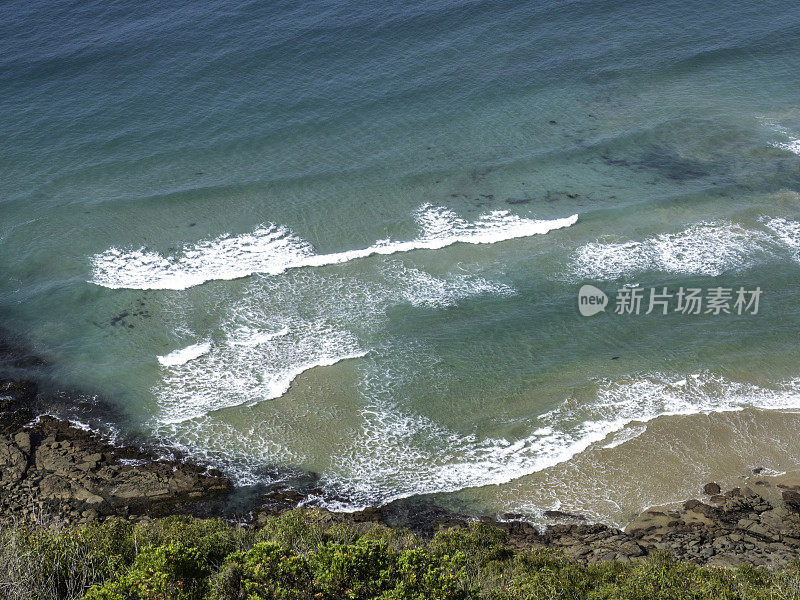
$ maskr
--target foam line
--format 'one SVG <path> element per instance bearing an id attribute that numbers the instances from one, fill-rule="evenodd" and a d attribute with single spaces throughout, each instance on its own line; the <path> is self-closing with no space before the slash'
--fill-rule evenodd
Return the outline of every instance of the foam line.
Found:
<path id="1" fill-rule="evenodd" d="M 273 332 L 263 332 L 257 329 L 247 327 L 243 327 L 235 332 L 235 336 L 231 336 L 228 340 L 228 343 L 233 346 L 257 346 L 268 342 L 276 338 L 289 334 L 289 327 L 284 327 L 277 331 Z"/>
<path id="2" fill-rule="evenodd" d="M 363 356 L 368 352 L 361 348 L 354 336 L 346 331 L 335 329 L 322 322 L 298 322 L 292 329 L 303 334 L 265 336 L 261 339 L 246 338 L 240 343 L 230 343 L 212 347 L 211 351 L 199 359 L 175 364 L 164 375 L 162 383 L 154 389 L 159 402 L 159 413 L 156 418 L 160 423 L 176 423 L 196 418 L 220 409 L 278 398 L 287 392 L 293 381 L 301 374 L 316 367 L 333 365 L 342 361 Z"/>
<path id="3" fill-rule="evenodd" d="M 170 367 L 182 365 L 203 355 L 209 352 L 211 345 L 208 341 L 188 346 L 184 348 L 178 349 L 166 355 L 156 357 L 161 366 Z"/>
<path id="4" fill-rule="evenodd" d="M 357 510 L 365 506 L 419 494 L 454 491 L 470 487 L 503 484 L 567 461 L 597 443 L 608 451 L 643 434 L 650 420 L 665 416 L 719 413 L 750 408 L 800 411 L 800 379 L 793 379 L 768 387 L 734 381 L 709 373 L 666 376 L 658 373 L 640 377 L 598 381 L 594 400 L 579 404 L 569 401 L 537 418 L 529 434 L 520 439 L 486 438 L 454 431 L 404 407 L 397 402 L 419 365 L 431 357 L 417 356 L 389 371 L 377 356 L 366 360 L 362 391 L 368 403 L 362 411 L 362 422 L 354 427 L 354 435 L 330 458 L 330 467 L 323 472 L 320 483 L 325 492 L 312 502 L 340 510 Z M 259 466 L 265 462 L 282 462 L 292 455 L 291 440 L 275 434 L 276 429 L 250 430 L 251 445 L 263 454 L 253 457 L 246 448 L 206 457 L 241 483 L 259 481 Z M 202 454 L 213 439 L 216 449 L 237 448 L 239 432 L 231 429 L 229 440 L 224 439 L 225 419 L 209 413 L 201 419 L 175 424 L 173 433 L 190 432 L 189 452 Z"/>
<path id="5" fill-rule="evenodd" d="M 783 218 L 773 218 L 769 219 L 763 216 L 762 222 L 777 235 L 781 241 L 795 251 L 800 251 L 800 222 L 790 220 Z"/>
<path id="6" fill-rule="evenodd" d="M 464 299 L 489 295 L 506 296 L 516 293 L 510 286 L 465 272 L 438 277 L 418 269 L 408 268 L 398 261 L 389 260 L 381 264 L 375 279 L 343 279 L 339 274 L 313 270 L 292 272 L 281 278 L 253 277 L 241 298 L 231 304 L 219 327 L 224 333 L 224 342 L 214 343 L 204 355 L 192 346 L 161 358 L 172 364 L 163 370 L 161 380 L 152 390 L 159 404 L 156 420 L 162 423 L 186 421 L 225 408 L 273 399 L 283 395 L 297 376 L 307 370 L 362 356 L 381 343 L 372 336 L 386 321 L 386 310 L 403 302 L 414 306 L 440 308 L 453 306 Z M 194 336 L 187 327 L 175 323 L 175 329 Z"/>
<path id="7" fill-rule="evenodd" d="M 610 449 L 629 441 L 644 432 L 646 422 L 663 416 L 702 414 L 742 410 L 748 407 L 778 410 L 800 410 L 800 378 L 784 382 L 772 389 L 731 381 L 709 373 L 679 379 L 656 374 L 638 379 L 599 382 L 595 401 L 579 406 L 567 403 L 539 417 L 542 426 L 521 440 L 491 439 L 480 440 L 449 431 L 418 415 L 405 414 L 392 404 L 378 405 L 366 412 L 368 427 L 346 456 L 336 458 L 331 463 L 345 465 L 343 469 L 326 473 L 322 480 L 333 496 L 337 494 L 353 499 L 348 503 L 317 498 L 321 504 L 345 510 L 357 510 L 363 506 L 418 494 L 454 491 L 469 487 L 503 484 L 568 460 L 596 443 L 605 442 L 604 448 Z"/>
<path id="8" fill-rule="evenodd" d="M 795 154 L 800 156 L 800 138 L 794 139 L 787 142 L 779 143 L 775 143 L 774 146 L 781 149 Z"/>
<path id="9" fill-rule="evenodd" d="M 591 242 L 579 248 L 572 256 L 569 267 L 570 274 L 577 279 L 611 280 L 648 271 L 716 276 L 728 271 L 745 268 L 754 264 L 758 252 L 770 251 L 771 236 L 762 231 L 748 229 L 740 225 L 726 222 L 702 222 L 691 225 L 676 233 L 663 233 L 641 241 L 605 242 Z"/>
<path id="10" fill-rule="evenodd" d="M 578 215 L 552 220 L 537 220 L 520 217 L 503 210 L 493 211 L 470 223 L 448 209 L 425 204 L 416 213 L 416 219 L 421 229 L 421 236 L 411 241 L 380 241 L 366 248 L 326 254 L 316 254 L 310 244 L 293 234 L 285 227 L 272 224 L 261 226 L 251 233 L 236 236 L 224 235 L 215 239 L 186 246 L 178 256 L 170 257 L 144 249 L 125 251 L 113 248 L 92 257 L 93 277 L 91 282 L 108 288 L 153 289 L 185 289 L 212 280 L 231 280 L 259 273 L 275 275 L 294 268 L 323 266 L 343 263 L 374 255 L 388 255 L 422 249 L 439 249 L 456 243 L 487 244 L 546 233 L 552 230 L 571 226 L 577 221 Z"/>
<path id="11" fill-rule="evenodd" d="M 800 138 L 795 138 L 793 134 L 785 127 L 768 118 L 762 118 L 761 121 L 771 129 L 783 135 L 788 141 L 780 142 L 772 142 L 772 146 L 795 154 L 800 155 Z"/>

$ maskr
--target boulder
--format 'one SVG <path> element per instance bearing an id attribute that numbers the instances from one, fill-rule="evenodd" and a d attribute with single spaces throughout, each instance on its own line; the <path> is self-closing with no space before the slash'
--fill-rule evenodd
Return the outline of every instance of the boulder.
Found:
<path id="1" fill-rule="evenodd" d="M 26 473 L 28 462 L 27 454 L 15 443 L 6 437 L 0 436 L 0 484 L 4 487 L 11 486 L 22 480 Z"/>
<path id="2" fill-rule="evenodd" d="M 555 520 L 580 521 L 586 521 L 586 517 L 580 515 L 562 511 L 558 510 L 545 510 L 543 514 L 546 518 Z"/>
<path id="3" fill-rule="evenodd" d="M 800 513 L 800 493 L 794 490 L 784 490 L 782 493 L 782 499 L 786 509 L 796 513 Z"/>

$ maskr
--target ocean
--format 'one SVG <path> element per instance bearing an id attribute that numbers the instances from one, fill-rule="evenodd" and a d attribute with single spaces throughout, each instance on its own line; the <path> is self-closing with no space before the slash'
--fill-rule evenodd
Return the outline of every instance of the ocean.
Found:
<path id="1" fill-rule="evenodd" d="M 322 490 L 308 502 L 349 510 L 424 493 L 443 506 L 475 514 L 521 514 L 536 522 L 548 508 L 581 513 L 591 519 L 620 525 L 641 508 L 694 496 L 709 478 L 732 485 L 756 468 L 775 473 L 800 467 L 800 64 L 800 5 L 786 0 L 713 2 L 506 1 L 340 2 L 60 2 L 7 0 L 0 28 L 0 324 L 27 340 L 49 365 L 33 374 L 53 389 L 74 389 L 115 407 L 114 417 L 92 424 L 106 432 L 149 437 L 221 469 L 244 489 L 296 478 Z M 588 283 L 608 297 L 605 309 L 588 317 L 579 312 L 578 291 Z M 680 305 L 690 289 L 705 302 L 697 312 Z M 641 293 L 639 308 L 621 300 Z M 669 301 L 650 306 L 656 291 Z"/>

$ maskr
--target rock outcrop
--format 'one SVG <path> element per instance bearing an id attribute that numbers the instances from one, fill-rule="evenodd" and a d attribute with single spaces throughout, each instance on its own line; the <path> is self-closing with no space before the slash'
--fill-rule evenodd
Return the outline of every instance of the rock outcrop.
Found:
<path id="1" fill-rule="evenodd" d="M 30 405 L 37 392 L 34 384 L 18 381 L 0 381 L 0 522 L 33 521 L 54 517 L 69 522 L 84 522 L 112 515 L 132 518 L 159 516 L 172 513 L 219 514 L 221 505 L 232 486 L 222 474 L 190 463 L 160 459 L 136 448 L 112 445 L 98 436 L 54 417 L 44 416 L 31 423 Z"/>
<path id="2" fill-rule="evenodd" d="M 590 563 L 612 559 L 624 561 L 641 559 L 659 550 L 667 551 L 680 560 L 702 564 L 733 567 L 743 564 L 780 568 L 800 555 L 800 503 L 794 505 L 794 498 L 800 499 L 800 480 L 795 476 L 757 478 L 747 487 L 730 489 L 724 495 L 717 484 L 705 486 L 706 494 L 713 493 L 708 504 L 694 498 L 677 507 L 655 508 L 644 511 L 622 530 L 601 525 L 575 524 L 554 525 L 541 532 L 524 522 L 512 522 L 499 525 L 508 529 L 512 542 L 520 546 L 561 548 L 566 556 L 582 563 Z"/>
<path id="3" fill-rule="evenodd" d="M 541 529 L 524 520 L 521 515 L 506 514 L 502 521 L 486 517 L 481 519 L 508 532 L 510 544 L 519 549 L 542 548 L 559 549 L 568 559 L 585 564 L 613 560 L 626 562 L 644 559 L 657 551 L 667 551 L 680 560 L 702 564 L 732 567 L 744 564 L 762 566 L 772 569 L 783 567 L 791 560 L 800 558 L 800 478 L 796 474 L 777 477 L 760 477 L 751 482 L 750 487 L 734 488 L 724 494 L 714 493 L 709 504 L 693 498 L 681 506 L 649 509 L 641 513 L 623 530 L 604 525 L 585 523 L 579 515 L 552 510 L 550 517 L 564 522 Z M 441 528 L 466 527 L 475 518 L 454 514 L 413 498 L 349 514 L 328 513 L 328 517 L 353 523 L 378 522 L 388 526 L 409 528 L 428 537 Z M 706 488 L 706 494 L 722 490 L 715 484 Z M 257 511 L 256 520 L 266 515 Z"/>

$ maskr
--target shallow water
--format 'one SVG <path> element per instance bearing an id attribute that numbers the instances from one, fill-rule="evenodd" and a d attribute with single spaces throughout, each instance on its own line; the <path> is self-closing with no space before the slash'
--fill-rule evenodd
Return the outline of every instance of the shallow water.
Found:
<path id="1" fill-rule="evenodd" d="M 0 313 L 7 327 L 28 337 L 53 366 L 52 383 L 95 392 L 115 403 L 128 417 L 116 426 L 152 434 L 218 465 L 242 484 L 271 481 L 276 466 L 317 473 L 327 490 L 353 507 L 417 493 L 448 493 L 438 499 L 479 512 L 540 512 L 557 504 L 620 523 L 634 509 L 683 496 L 716 471 L 733 478 L 753 465 L 781 470 L 797 462 L 791 426 L 800 403 L 797 336 L 800 319 L 800 108 L 797 93 L 800 54 L 800 8 L 786 2 L 677 3 L 546 2 L 533 5 L 506 2 L 340 3 L 91 3 L 78 6 L 12 2 L 0 30 Z M 758 314 L 614 315 L 613 306 L 590 318 L 577 313 L 577 291 L 586 282 L 612 295 L 623 286 L 762 289 Z M 715 449 L 768 432 L 774 437 L 721 453 Z M 680 447 L 681 469 L 659 468 Z"/>

